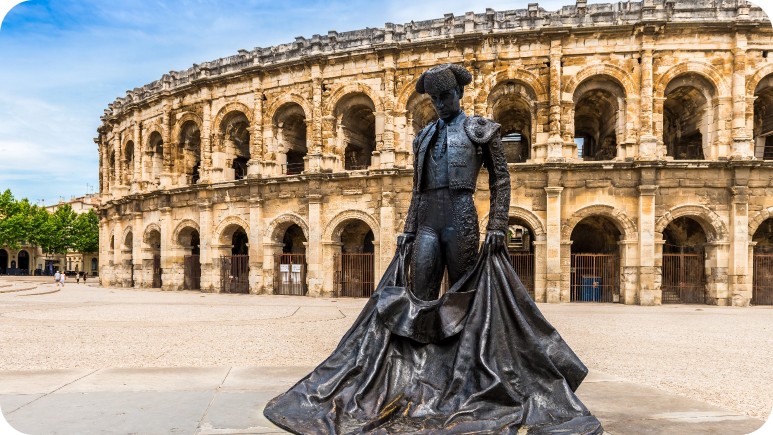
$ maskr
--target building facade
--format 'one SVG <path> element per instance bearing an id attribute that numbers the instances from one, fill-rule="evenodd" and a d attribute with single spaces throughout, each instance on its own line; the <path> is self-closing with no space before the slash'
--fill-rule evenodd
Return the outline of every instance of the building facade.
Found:
<path id="1" fill-rule="evenodd" d="M 402 230 L 412 191 L 412 139 L 436 115 L 427 97 L 414 91 L 420 73 L 440 63 L 459 62 L 474 74 L 461 102 L 467 114 L 483 114 L 501 124 L 511 175 L 511 259 L 534 299 L 547 302 L 602 301 L 649 305 L 675 301 L 741 306 L 764 303 L 773 265 L 765 256 L 773 236 L 773 161 L 773 56 L 773 29 L 763 10 L 742 0 L 645 1 L 608 4 L 577 3 L 552 12 L 530 3 L 527 9 L 476 13 L 343 33 L 333 31 L 271 48 L 258 48 L 163 76 L 159 81 L 131 90 L 108 106 L 95 140 L 100 150 L 101 281 L 124 286 L 336 296 L 367 295 L 394 254 L 396 235 Z M 487 174 L 483 170 L 475 197 L 482 229 L 488 212 Z"/>

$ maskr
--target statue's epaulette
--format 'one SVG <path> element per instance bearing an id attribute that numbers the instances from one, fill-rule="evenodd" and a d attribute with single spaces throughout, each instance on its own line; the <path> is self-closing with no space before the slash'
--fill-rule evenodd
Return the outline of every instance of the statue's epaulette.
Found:
<path id="1" fill-rule="evenodd" d="M 438 121 L 433 121 L 429 123 L 429 124 L 419 131 L 414 140 L 414 153 L 418 152 L 418 148 L 425 137 L 431 129 Z"/>
<path id="2" fill-rule="evenodd" d="M 474 115 L 474 116 L 466 118 L 464 122 L 464 129 L 469 138 L 474 142 L 480 144 L 488 143 L 492 137 L 499 129 L 501 125 L 491 120 L 478 115 Z"/>

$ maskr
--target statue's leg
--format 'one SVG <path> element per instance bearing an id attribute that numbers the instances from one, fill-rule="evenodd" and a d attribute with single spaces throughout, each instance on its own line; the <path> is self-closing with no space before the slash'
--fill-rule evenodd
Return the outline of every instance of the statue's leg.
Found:
<path id="1" fill-rule="evenodd" d="M 439 292 L 445 266 L 444 258 L 438 234 L 435 230 L 425 226 L 423 226 L 418 229 L 413 248 L 413 253 L 410 270 L 411 278 L 411 288 L 415 296 L 422 300 L 429 301 L 437 299 Z"/>

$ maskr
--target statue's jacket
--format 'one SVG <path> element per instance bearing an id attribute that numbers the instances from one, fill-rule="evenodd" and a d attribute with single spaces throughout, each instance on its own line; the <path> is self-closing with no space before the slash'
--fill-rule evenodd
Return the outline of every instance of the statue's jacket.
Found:
<path id="1" fill-rule="evenodd" d="M 452 204 L 455 223 L 460 236 L 461 251 L 474 250 L 468 258 L 474 259 L 478 246 L 479 230 L 476 211 L 472 198 L 481 166 L 485 164 L 489 174 L 490 207 L 487 230 L 499 230 L 507 233 L 510 196 L 510 177 L 500 133 L 500 125 L 489 119 L 476 115 L 469 118 L 461 111 L 461 122 L 453 122 L 447 126 L 447 141 L 449 188 L 452 195 Z M 420 225 L 420 212 L 424 166 L 428 148 L 438 135 L 438 121 L 433 121 L 418 133 L 413 142 L 414 162 L 414 172 L 412 197 L 404 230 L 407 233 L 415 233 Z"/>

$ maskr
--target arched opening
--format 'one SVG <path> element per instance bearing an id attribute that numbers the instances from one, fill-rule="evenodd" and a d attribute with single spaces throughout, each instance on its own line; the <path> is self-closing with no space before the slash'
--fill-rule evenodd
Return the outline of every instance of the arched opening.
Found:
<path id="1" fill-rule="evenodd" d="M 143 287 L 158 288 L 162 288 L 162 274 L 160 250 L 161 244 L 161 237 L 160 232 L 156 229 L 151 229 L 145 232 L 144 240 L 142 268 L 144 272 L 143 280 Z"/>
<path id="2" fill-rule="evenodd" d="M 8 253 L 5 249 L 0 249 L 0 275 L 5 275 L 8 267 Z"/>
<path id="3" fill-rule="evenodd" d="M 124 151 L 124 159 L 123 176 L 124 178 L 122 184 L 125 185 L 130 185 L 133 177 L 134 165 L 134 144 L 131 140 L 126 143 Z"/>
<path id="4" fill-rule="evenodd" d="M 184 265 L 183 278 L 183 289 L 188 290 L 200 290 L 201 273 L 200 256 L 200 238 L 199 233 L 194 227 L 187 227 L 178 233 L 177 243 L 183 248 L 184 252 L 183 261 Z"/>
<path id="5" fill-rule="evenodd" d="M 337 123 L 336 136 L 338 147 L 343 151 L 344 169 L 349 170 L 367 169 L 371 164 L 372 153 L 376 148 L 375 119 L 375 104 L 366 94 L 356 93 L 347 96 L 338 103 L 335 111 Z"/>
<path id="6" fill-rule="evenodd" d="M 154 131 L 151 135 L 148 142 L 148 148 L 150 155 L 148 172 L 149 174 L 149 181 L 157 187 L 160 183 L 161 175 L 163 171 L 164 159 L 164 153 L 163 140 L 161 134 Z"/>
<path id="7" fill-rule="evenodd" d="M 429 97 L 425 94 L 421 94 L 414 92 L 406 104 L 406 124 L 409 132 L 410 140 L 407 144 L 409 149 L 411 149 L 412 141 L 420 131 L 430 123 L 437 120 L 438 116 L 436 111 L 432 105 Z"/>
<path id="8" fill-rule="evenodd" d="M 18 268 L 22 274 L 28 274 L 30 265 L 30 257 L 28 252 L 24 250 L 18 252 Z"/>
<path id="9" fill-rule="evenodd" d="M 180 186 L 193 185 L 197 183 L 200 178 L 201 154 L 201 136 L 198 124 L 191 120 L 184 122 L 181 128 L 177 146 L 175 148 L 175 153 L 172 157 L 174 164 L 174 173 L 179 176 L 178 182 Z"/>
<path id="10" fill-rule="evenodd" d="M 509 81 L 496 86 L 488 97 L 488 102 L 492 110 L 493 119 L 501 125 L 501 135 L 508 163 L 521 163 L 529 159 L 531 154 L 531 143 L 534 121 L 532 114 L 534 110 L 533 101 L 537 98 L 531 89 L 515 81 Z"/>
<path id="11" fill-rule="evenodd" d="M 753 133 L 755 148 L 754 152 L 756 158 L 768 160 L 773 159 L 773 74 L 767 76 L 760 81 L 755 89 L 755 97 L 753 109 L 754 113 L 753 120 Z"/>
<path id="12" fill-rule="evenodd" d="M 690 159 L 704 160 L 710 153 L 710 146 L 716 136 L 714 125 L 714 116 L 716 112 L 713 101 L 715 94 L 713 85 L 706 79 L 698 74 L 688 73 L 672 80 L 665 89 L 664 94 L 666 98 L 663 104 L 663 142 L 666 148 L 667 155 L 677 160 Z"/>
<path id="13" fill-rule="evenodd" d="M 620 250 L 618 242 L 621 238 L 621 233 L 617 226 L 609 218 L 602 216 L 589 216 L 577 223 L 570 236 L 571 244 L 571 286 L 570 301 L 575 302 L 583 301 L 606 302 L 618 302 L 620 291 L 619 283 L 620 267 Z"/>
<path id="14" fill-rule="evenodd" d="M 133 234 L 131 231 L 126 234 L 123 245 L 121 249 L 122 256 L 121 257 L 124 274 L 123 287 L 128 287 L 133 288 L 135 284 L 134 279 L 133 246 Z"/>
<path id="15" fill-rule="evenodd" d="M 508 222 L 507 247 L 511 263 L 519 278 L 530 296 L 534 301 L 535 295 L 535 280 L 534 245 L 534 231 L 528 223 L 521 218 L 510 216 Z"/>
<path id="16" fill-rule="evenodd" d="M 296 224 L 291 224 L 286 230 L 282 238 L 282 253 L 277 254 L 277 258 L 275 262 L 277 266 L 275 288 L 276 294 L 291 295 L 306 295 L 307 291 L 306 280 L 306 250 L 307 240 L 302 228 Z"/>
<path id="17" fill-rule="evenodd" d="M 704 267 L 705 259 L 704 246 L 707 242 L 707 235 L 699 222 L 689 217 L 679 217 L 668 224 L 663 231 L 664 242 L 662 264 L 661 297 L 662 303 L 706 303 Z"/>
<path id="18" fill-rule="evenodd" d="M 114 188 L 116 184 L 115 175 L 116 156 L 114 151 L 110 151 L 108 159 L 108 188 L 110 189 Z"/>
<path id="19" fill-rule="evenodd" d="M 769 218 L 762 222 L 753 235 L 752 241 L 754 245 L 753 252 L 753 291 L 751 303 L 754 305 L 773 305 L 773 218 Z"/>
<path id="20" fill-rule="evenodd" d="M 374 270 L 374 264 L 375 240 L 373 231 L 364 221 L 357 219 L 350 219 L 340 224 L 338 230 L 333 232 L 339 236 L 334 237 L 334 242 L 340 242 L 341 252 L 336 254 L 336 290 L 338 296 L 347 297 L 370 297 L 373 292 L 375 283 Z"/>
<path id="21" fill-rule="evenodd" d="M 238 224 L 232 224 L 225 229 L 220 237 L 221 242 L 220 273 L 222 291 L 230 293 L 249 293 L 250 289 L 249 282 L 249 239 L 246 230 Z"/>
<path id="22" fill-rule="evenodd" d="M 619 83 L 608 78 L 594 77 L 583 82 L 575 89 L 574 98 L 575 105 L 574 114 L 574 136 L 578 149 L 578 158 L 587 161 L 601 161 L 612 160 L 618 157 L 618 146 L 625 136 L 625 91 Z"/>
<path id="23" fill-rule="evenodd" d="M 233 170 L 233 178 L 229 175 L 227 179 L 234 179 L 238 180 L 244 178 L 247 174 L 247 165 L 250 158 L 250 124 L 246 115 L 239 111 L 234 111 L 225 116 L 220 127 L 223 137 L 222 149 L 220 151 L 225 153 L 227 167 Z"/>
<path id="24" fill-rule="evenodd" d="M 92 276 L 97 276 L 98 274 L 98 262 L 97 258 L 92 258 L 91 261 L 91 270 Z"/>
<path id="25" fill-rule="evenodd" d="M 279 164 L 283 165 L 283 173 L 290 175 L 298 174 L 304 171 L 304 159 L 308 153 L 307 146 L 307 138 L 306 117 L 303 109 L 298 103 L 288 103 L 279 108 L 273 119 L 276 134 L 277 148 Z"/>

